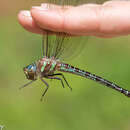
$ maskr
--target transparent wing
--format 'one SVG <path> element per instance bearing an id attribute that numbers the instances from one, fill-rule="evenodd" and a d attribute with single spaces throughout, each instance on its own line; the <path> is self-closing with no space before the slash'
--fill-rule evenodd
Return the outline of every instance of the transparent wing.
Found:
<path id="1" fill-rule="evenodd" d="M 57 59 L 60 57 L 63 52 L 66 47 L 67 49 L 67 46 L 65 46 L 65 43 L 68 43 L 70 38 L 71 38 L 70 36 L 62 32 L 55 33 L 55 35 L 49 35 L 50 31 L 49 30 L 45 31 L 48 33 L 44 36 L 43 35 L 43 40 L 42 44 L 44 45 L 42 45 L 43 51 L 43 56 L 45 56 L 49 58 L 51 57 L 55 57 Z M 54 7 L 49 5 L 49 3 L 53 4 L 62 5 L 62 8 L 66 8 L 67 5 L 75 5 L 73 4 L 77 1 L 75 0 L 49 0 L 45 1 L 48 3 L 48 8 L 54 8 Z"/>
<path id="2" fill-rule="evenodd" d="M 54 58 L 59 59 L 59 57 L 67 57 L 69 56 L 70 58 L 70 51 L 71 53 L 73 49 L 76 49 L 77 44 L 73 45 L 72 43 L 74 42 L 71 42 L 74 37 L 72 38 L 70 35 L 63 32 L 59 32 L 54 34 L 56 35 L 50 35 L 48 34 L 53 33 L 48 30 L 47 29 L 47 33 L 44 37 L 43 35 L 42 49 L 43 47 L 43 56 L 45 56 L 49 58 L 52 57 L 56 57 Z M 69 5 L 74 5 L 78 4 L 78 0 L 47 0 L 47 3 L 52 3 L 55 4 L 62 5 L 62 8 L 66 8 L 68 4 Z M 53 8 L 53 6 L 51 6 L 48 4 L 48 8 Z M 79 44 L 77 48 L 81 47 L 80 46 Z M 67 56 L 65 55 L 68 54 Z M 72 53 L 71 54 L 72 56 Z"/>
<path id="3" fill-rule="evenodd" d="M 88 37 L 79 37 L 71 36 L 68 34 L 62 33 L 60 32 L 55 35 L 50 35 L 52 36 L 48 35 L 49 34 L 43 36 L 43 56 L 45 56 L 49 58 L 54 57 L 56 58 L 54 59 L 63 59 L 61 60 L 69 59 L 69 60 L 75 57 L 81 53 L 87 44 Z"/>
<path id="4" fill-rule="evenodd" d="M 86 44 L 85 42 L 84 45 L 81 41 L 81 37 L 77 37 L 71 36 L 70 35 L 63 32 L 59 32 L 54 34 L 56 35 L 50 35 L 48 34 L 53 33 L 55 32 L 49 32 L 51 31 L 47 30 L 47 34 L 44 36 L 43 37 L 43 56 L 45 56 L 49 58 L 54 57 L 57 59 L 61 58 L 63 59 L 67 57 L 70 57 L 74 55 L 80 51 L 77 51 L 83 49 Z M 88 0 L 48 0 L 45 2 L 49 3 L 58 4 L 58 5 L 62 5 L 62 8 L 67 8 L 67 5 L 77 5 L 83 3 L 88 2 Z M 53 8 L 55 6 L 50 6 L 48 3 L 48 6 L 49 8 Z M 93 0 L 92 2 L 94 3 L 95 1 Z M 86 43 L 86 40 L 85 41 Z"/>

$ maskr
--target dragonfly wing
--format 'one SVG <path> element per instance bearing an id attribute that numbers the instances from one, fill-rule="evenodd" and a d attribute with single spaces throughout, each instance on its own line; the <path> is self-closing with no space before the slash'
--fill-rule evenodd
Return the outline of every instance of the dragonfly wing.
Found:
<path id="1" fill-rule="evenodd" d="M 67 39 L 65 38 L 64 42 L 61 44 L 63 44 L 62 46 L 62 50 L 58 53 L 57 58 L 59 59 L 66 60 L 70 60 L 80 55 L 83 51 L 85 48 L 87 44 L 87 40 L 90 38 L 85 36 L 86 37 L 81 36 L 83 37 L 79 36 L 70 36 L 69 39 Z"/>
<path id="2" fill-rule="evenodd" d="M 51 32 L 48 30 L 46 30 L 47 34 L 45 35 L 43 35 L 42 46 L 43 56 L 45 56 L 49 58 L 53 57 L 58 58 L 63 51 L 65 47 L 63 46 L 66 40 L 67 42 L 70 38 L 69 35 L 66 34 L 62 32 L 55 32 L 53 33 L 56 35 L 49 35 L 49 34 L 54 32 Z M 75 5 L 77 2 L 77 0 L 46 0 L 45 2 L 49 3 L 54 4 L 62 5 L 62 8 L 66 8 L 67 5 Z M 50 6 L 50 4 L 48 4 L 48 8 L 53 9 L 54 9 L 54 6 Z"/>
<path id="3" fill-rule="evenodd" d="M 50 32 L 50 31 L 46 30 L 47 34 L 44 36 L 43 37 L 43 56 L 45 56 L 49 58 L 54 57 L 57 59 L 59 59 L 59 57 L 62 57 L 62 59 L 66 57 L 69 57 L 73 55 L 78 54 L 79 51 L 83 50 L 83 49 L 86 44 L 85 42 L 84 44 L 80 41 L 82 41 L 81 37 L 70 36 L 70 35 L 63 32 Z M 48 3 L 58 4 L 58 5 L 62 5 L 62 8 L 66 8 L 68 4 L 69 5 L 76 5 L 90 1 L 91 0 L 47 0 Z M 51 6 L 48 4 L 49 9 L 50 8 L 52 8 L 55 6 Z M 54 36 L 53 33 L 56 34 Z M 49 34 L 51 33 L 52 33 L 53 34 Z M 86 43 L 86 40 L 85 41 Z"/>

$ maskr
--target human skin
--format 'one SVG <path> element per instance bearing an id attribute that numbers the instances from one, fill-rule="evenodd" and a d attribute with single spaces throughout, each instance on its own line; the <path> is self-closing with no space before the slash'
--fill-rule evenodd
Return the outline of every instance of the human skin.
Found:
<path id="1" fill-rule="evenodd" d="M 47 4 L 41 4 L 41 6 L 35 6 L 30 9 L 32 10 L 24 10 L 19 12 L 18 17 L 19 22 L 24 28 L 30 32 L 36 33 L 39 34 L 44 34 L 47 32 L 44 30 L 47 30 L 55 32 L 63 32 L 68 33 L 75 36 L 75 35 L 82 36 L 94 36 L 108 38 L 124 35 L 129 35 L 130 33 L 130 1 L 108 1 L 101 5 L 99 4 L 86 4 L 74 7 L 73 6 L 69 6 L 65 8 L 63 8 L 60 6 L 54 5 L 50 5 L 49 9 Z"/>

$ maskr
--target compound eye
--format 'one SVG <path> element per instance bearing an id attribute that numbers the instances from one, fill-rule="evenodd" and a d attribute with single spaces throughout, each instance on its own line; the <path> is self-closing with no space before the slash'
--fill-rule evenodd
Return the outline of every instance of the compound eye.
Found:
<path id="1" fill-rule="evenodd" d="M 29 71 L 32 67 L 32 65 L 29 65 L 27 68 Z"/>

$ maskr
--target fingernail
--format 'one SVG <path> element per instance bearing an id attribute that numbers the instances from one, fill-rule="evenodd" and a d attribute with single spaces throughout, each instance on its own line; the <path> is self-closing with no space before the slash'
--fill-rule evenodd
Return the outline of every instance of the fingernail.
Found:
<path id="1" fill-rule="evenodd" d="M 24 11 L 20 11 L 21 14 L 28 17 L 31 17 L 31 15 L 30 11 L 26 10 L 22 10 Z"/>
<path id="2" fill-rule="evenodd" d="M 31 7 L 34 9 L 43 10 L 48 10 L 48 5 L 47 4 L 43 6 L 35 6 Z"/>

